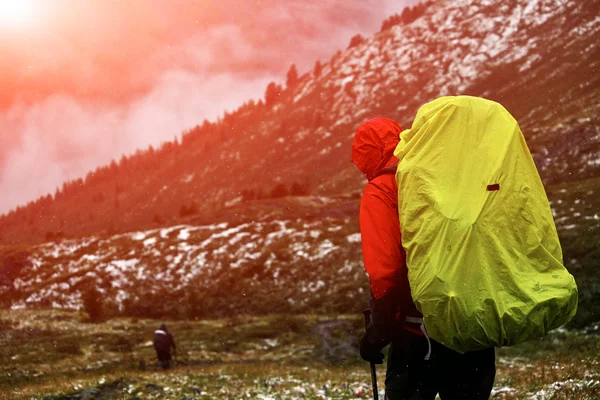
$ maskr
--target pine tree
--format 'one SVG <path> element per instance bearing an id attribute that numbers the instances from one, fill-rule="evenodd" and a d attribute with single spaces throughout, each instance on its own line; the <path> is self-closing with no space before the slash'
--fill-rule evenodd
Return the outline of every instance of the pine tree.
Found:
<path id="1" fill-rule="evenodd" d="M 293 88 L 297 85 L 299 81 L 298 74 L 295 64 L 292 64 L 289 69 L 287 73 L 286 82 L 286 86 L 288 89 Z"/>
<path id="2" fill-rule="evenodd" d="M 277 101 L 281 93 L 281 86 L 274 83 L 275 82 L 270 82 L 267 86 L 265 94 L 265 105 L 268 107 L 272 107 Z"/>
<path id="3" fill-rule="evenodd" d="M 288 192 L 286 187 L 284 183 L 279 183 L 272 189 L 271 194 L 271 198 L 277 198 L 284 197 L 288 195 Z"/>
<path id="4" fill-rule="evenodd" d="M 350 49 L 359 45 L 365 41 L 365 40 L 359 33 L 351 38 L 351 40 L 348 46 L 348 49 Z"/>
<path id="5" fill-rule="evenodd" d="M 317 60 L 314 67 L 313 71 L 313 75 L 315 79 L 316 78 L 319 76 L 320 76 L 322 69 L 322 65 L 320 61 L 318 60 Z"/>

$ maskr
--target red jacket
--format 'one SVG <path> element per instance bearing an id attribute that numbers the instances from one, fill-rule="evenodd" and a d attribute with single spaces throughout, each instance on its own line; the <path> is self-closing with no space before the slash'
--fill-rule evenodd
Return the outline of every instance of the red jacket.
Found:
<path id="1" fill-rule="evenodd" d="M 362 240 L 362 249 L 364 266 L 370 278 L 371 290 L 375 298 L 378 299 L 389 293 L 396 291 L 398 284 L 406 273 L 406 255 L 401 243 L 401 235 L 398 214 L 397 185 L 394 174 L 383 174 L 368 182 L 363 192 L 360 207 L 360 228 Z"/>
<path id="2" fill-rule="evenodd" d="M 397 160 L 392 154 L 399 141 L 400 127 L 392 120 L 384 118 L 375 118 L 358 127 L 352 149 L 352 160 L 365 175 L 369 181 L 364 190 L 360 207 L 360 226 L 364 267 L 369 276 L 372 295 L 375 302 L 386 297 L 392 298 L 397 316 L 420 316 L 413 303 L 408 283 L 405 251 L 401 244 L 400 222 L 398 216 L 398 191 L 393 167 L 389 173 L 382 173 L 387 167 L 395 164 Z M 401 324 L 412 331 L 421 332 L 412 325 L 405 325 L 402 317 Z"/>

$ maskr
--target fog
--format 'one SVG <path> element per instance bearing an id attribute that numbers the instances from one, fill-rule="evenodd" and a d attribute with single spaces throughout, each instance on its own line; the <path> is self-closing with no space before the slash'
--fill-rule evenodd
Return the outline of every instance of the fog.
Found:
<path id="1" fill-rule="evenodd" d="M 205 119 L 213 120 L 249 100 L 262 98 L 269 81 L 283 83 L 289 66 L 295 63 L 300 73 L 308 72 L 317 60 L 326 61 L 338 49 L 346 48 L 351 37 L 358 33 L 368 36 L 379 30 L 382 20 L 415 1 L 326 1 L 322 2 L 292 1 L 179 1 L 169 2 L 134 0 L 126 2 L 91 0 L 78 2 L 41 0 L 35 24 L 20 31 L 0 29 L 0 51 L 5 55 L 0 62 L 0 214 L 53 191 L 63 182 L 85 176 L 86 172 L 136 150 L 171 140 Z"/>

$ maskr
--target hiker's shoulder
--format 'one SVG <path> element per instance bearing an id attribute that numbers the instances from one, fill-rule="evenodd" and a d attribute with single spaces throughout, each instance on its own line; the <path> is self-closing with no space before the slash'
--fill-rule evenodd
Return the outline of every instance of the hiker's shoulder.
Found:
<path id="1" fill-rule="evenodd" d="M 366 194 L 375 194 L 384 193 L 387 195 L 397 195 L 397 185 L 394 174 L 382 174 L 369 181 L 365 187 L 364 192 Z"/>

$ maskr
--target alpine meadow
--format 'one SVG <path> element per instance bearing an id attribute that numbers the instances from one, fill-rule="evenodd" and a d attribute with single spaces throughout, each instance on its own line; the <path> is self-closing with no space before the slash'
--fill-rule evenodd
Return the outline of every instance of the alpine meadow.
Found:
<path id="1" fill-rule="evenodd" d="M 366 181 L 349 159 L 356 128 L 371 117 L 384 116 L 409 129 L 420 106 L 439 97 L 464 95 L 487 98 L 503 105 L 518 121 L 545 187 L 560 240 L 565 265 L 576 281 L 579 292 L 578 314 L 567 324 L 534 341 L 497 349 L 493 399 L 598 399 L 600 390 L 600 0 L 429 0 L 411 5 L 381 21 L 381 28 L 371 36 L 355 34 L 347 46 L 303 71 L 292 65 L 280 82 L 268 82 L 260 99 L 250 99 L 212 121 L 200 119 L 172 140 L 127 154 L 61 185 L 53 192 L 0 214 L 0 399 L 373 399 L 369 364 L 359 357 L 359 341 L 365 330 L 362 312 L 369 304 L 369 279 L 363 266 L 359 220 L 360 197 Z M 156 360 L 152 334 L 163 321 L 173 335 L 178 352 L 169 370 L 162 370 Z M 385 367 L 378 367 L 379 399 L 384 397 Z"/>

